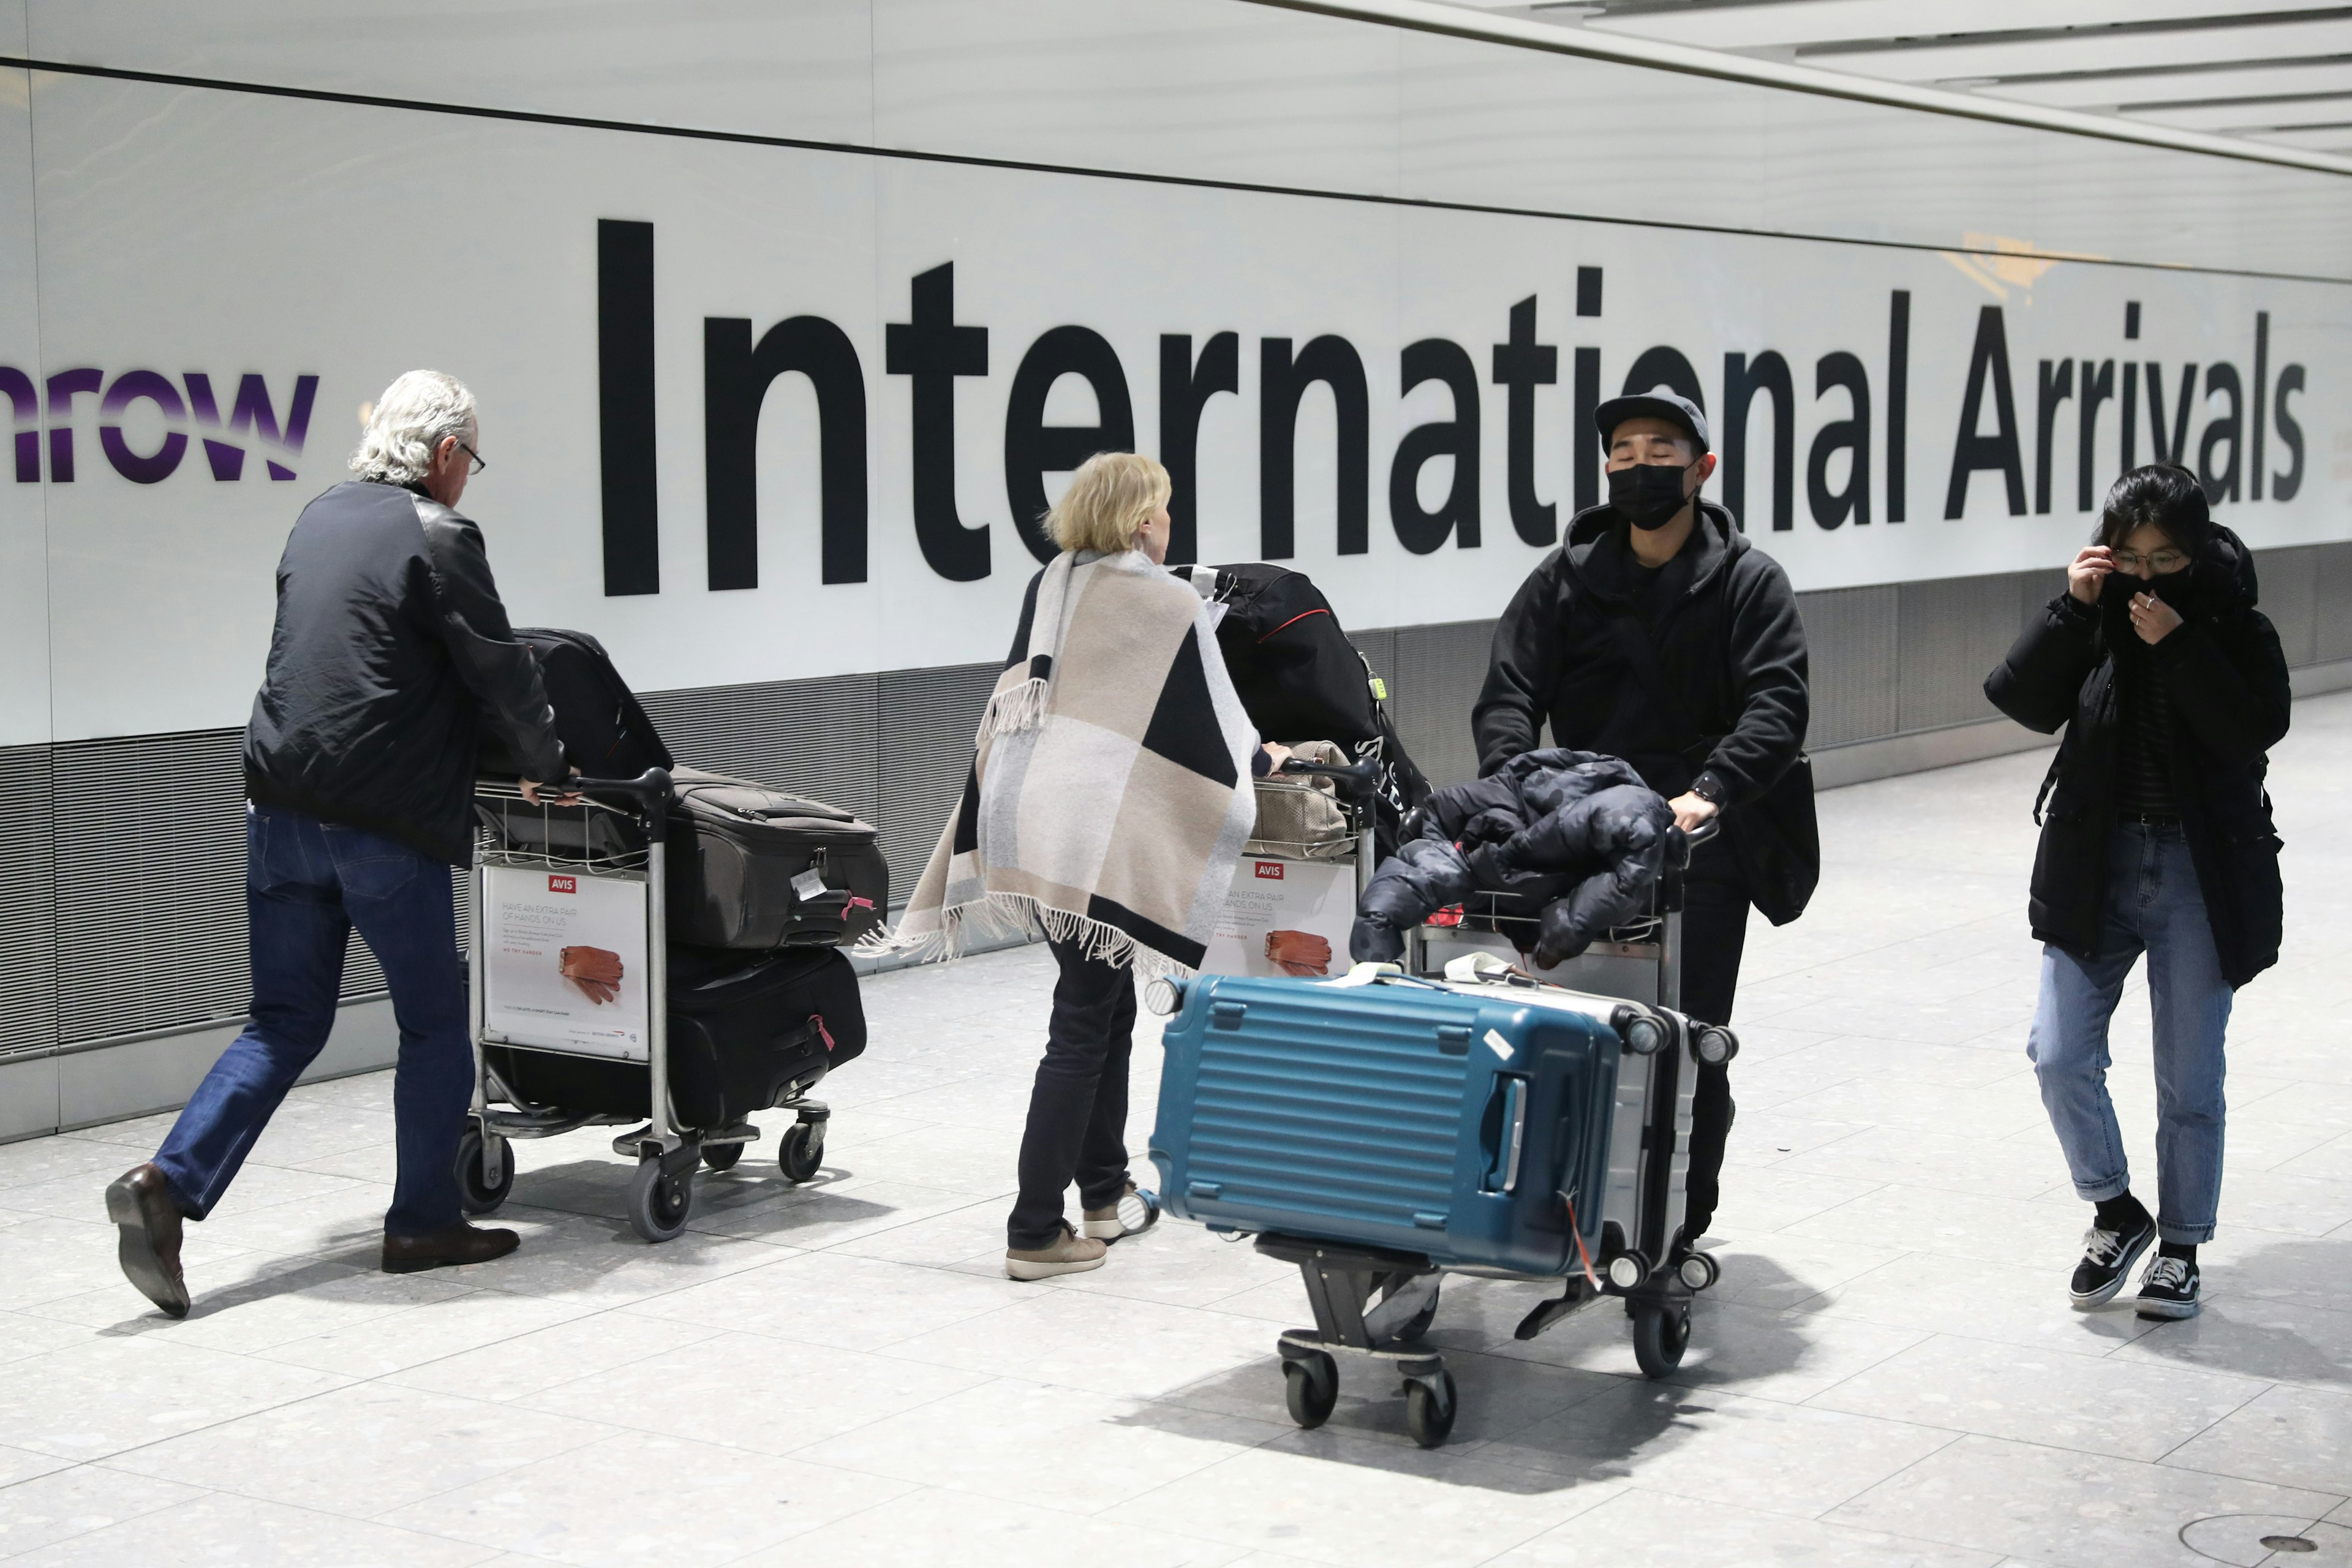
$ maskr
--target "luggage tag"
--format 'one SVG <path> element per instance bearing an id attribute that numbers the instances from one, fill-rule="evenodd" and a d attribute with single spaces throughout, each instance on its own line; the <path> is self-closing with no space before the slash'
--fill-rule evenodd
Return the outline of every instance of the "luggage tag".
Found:
<path id="1" fill-rule="evenodd" d="M 810 901 L 821 897 L 828 890 L 820 871 L 813 868 L 793 878 L 790 884 L 796 898 L 803 901 Z"/>

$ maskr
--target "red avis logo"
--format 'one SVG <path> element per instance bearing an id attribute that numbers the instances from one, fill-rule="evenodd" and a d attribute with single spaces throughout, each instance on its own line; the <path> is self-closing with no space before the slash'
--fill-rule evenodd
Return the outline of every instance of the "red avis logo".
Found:
<path id="1" fill-rule="evenodd" d="M 574 894 L 577 889 L 576 877 L 570 875 L 550 874 L 548 878 L 548 890 L 552 893 Z"/>
<path id="2" fill-rule="evenodd" d="M 1255 875 L 1260 879 L 1280 880 L 1284 879 L 1284 867 L 1280 862 L 1261 860 L 1255 862 Z"/>

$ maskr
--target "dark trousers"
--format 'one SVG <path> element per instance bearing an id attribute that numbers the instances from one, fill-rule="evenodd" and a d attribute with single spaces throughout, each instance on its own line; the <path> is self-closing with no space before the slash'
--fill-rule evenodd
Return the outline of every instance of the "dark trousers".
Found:
<path id="1" fill-rule="evenodd" d="M 1049 944 L 1061 972 L 1054 995 L 1046 1050 L 1038 1066 L 1018 1165 L 1019 1194 L 1008 1222 L 1008 1246 L 1020 1250 L 1044 1247 L 1054 1242 L 1063 1220 L 1066 1192 L 1075 1178 L 1085 1207 L 1107 1207 L 1117 1202 L 1128 1181 L 1125 1126 L 1136 998 L 1131 969 L 1087 959 L 1076 944 L 1055 942 Z"/>
<path id="2" fill-rule="evenodd" d="M 473 1091 L 474 1066 L 464 977 L 457 950 L 449 868 L 387 838 L 282 809 L 256 805 L 248 813 L 247 895 L 252 996 L 251 1021 L 205 1078 L 155 1157 L 185 1214 L 201 1220 L 217 1204 L 288 1090 L 321 1051 L 335 1020 L 348 936 L 355 927 L 384 972 L 400 1032 L 394 1093 L 397 1174 L 386 1234 L 419 1236 L 456 1224 L 461 1217 L 454 1160 Z"/>
<path id="3" fill-rule="evenodd" d="M 1698 851 L 1686 885 L 1683 925 L 1682 1012 L 1700 1021 L 1727 1026 L 1732 1022 L 1734 998 L 1750 904 L 1736 862 L 1720 839 Z M 1718 1202 L 1720 1172 L 1736 1111 L 1726 1067 L 1698 1066 L 1695 1089 L 1685 1231 L 1693 1240 L 1706 1232 Z"/>

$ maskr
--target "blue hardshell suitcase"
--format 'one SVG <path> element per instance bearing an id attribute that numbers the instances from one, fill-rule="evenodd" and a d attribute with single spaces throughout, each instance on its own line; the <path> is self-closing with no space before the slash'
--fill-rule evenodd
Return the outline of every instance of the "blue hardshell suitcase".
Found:
<path id="1" fill-rule="evenodd" d="M 1607 1010 L 1553 993 L 1495 986 L 1454 987 L 1391 974 L 1327 982 L 1203 975 L 1183 984 L 1181 1008 L 1168 1022 L 1158 1121 L 1150 1146 L 1168 1212 L 1219 1228 L 1302 1237 L 1423 1255 L 1433 1264 L 1559 1276 L 1579 1267 L 1570 1211 L 1588 1250 L 1598 1254 L 1622 1043 Z"/>

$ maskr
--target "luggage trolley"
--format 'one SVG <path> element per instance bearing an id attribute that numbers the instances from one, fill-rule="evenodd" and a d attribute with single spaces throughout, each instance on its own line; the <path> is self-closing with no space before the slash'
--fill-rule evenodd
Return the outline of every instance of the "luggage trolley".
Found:
<path id="1" fill-rule="evenodd" d="M 1685 1019 L 1680 1013 L 1683 881 L 1689 848 L 1717 831 L 1710 825 L 1669 837 L 1668 860 L 1647 914 L 1612 931 L 1578 958 L 1547 970 L 1532 965 L 1540 910 L 1500 895 L 1478 895 L 1449 924 L 1426 923 L 1408 933 L 1403 973 L 1417 979 L 1540 989 L 1611 1024 L 1627 1046 L 1620 1059 L 1598 1254 L 1575 1258 L 1561 1296 L 1539 1303 L 1517 1326 L 1514 1337 L 1528 1341 L 1605 1294 L 1624 1300 L 1637 1363 L 1647 1377 L 1661 1378 L 1678 1367 L 1689 1339 L 1692 1300 L 1719 1277 L 1714 1258 L 1690 1246 L 1682 1230 L 1696 1066 L 1727 1064 L 1738 1048 L 1730 1030 Z M 1453 1429 L 1458 1402 L 1442 1354 L 1420 1342 L 1438 1311 L 1441 1277 L 1448 1272 L 1520 1281 L 1558 1282 L 1561 1277 L 1433 1263 L 1424 1256 L 1268 1233 L 1255 1238 L 1258 1251 L 1299 1268 L 1317 1326 L 1283 1331 L 1278 1342 L 1289 1412 L 1302 1427 L 1319 1426 L 1337 1405 L 1338 1352 L 1379 1363 L 1404 1384 L 1408 1431 L 1424 1448 L 1442 1445 Z M 1507 1145 L 1515 1177 L 1518 1131 Z"/>
<path id="2" fill-rule="evenodd" d="M 638 1160 L 626 1197 L 631 1226 L 649 1243 L 672 1239 L 687 1226 L 698 1163 L 723 1171 L 762 1132 L 748 1121 L 716 1128 L 689 1127 L 679 1119 L 672 1092 L 665 893 L 671 776 L 658 768 L 632 780 L 572 780 L 578 805 L 528 803 L 514 784 L 478 782 L 473 922 L 469 945 L 471 1026 L 477 1071 L 469 1123 L 457 1161 L 463 1208 L 474 1215 L 494 1212 L 510 1194 L 515 1173 L 510 1140 L 552 1137 L 585 1126 L 643 1124 L 613 1138 L 614 1152 Z M 797 1094 L 785 1102 L 799 1117 L 786 1136 L 781 1163 L 787 1177 L 805 1181 L 816 1169 L 829 1108 Z M 514 1087 L 525 1064 L 562 1091 L 539 1102 Z"/>

